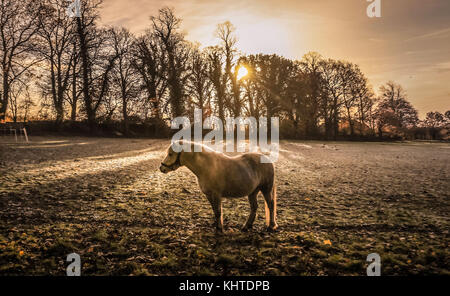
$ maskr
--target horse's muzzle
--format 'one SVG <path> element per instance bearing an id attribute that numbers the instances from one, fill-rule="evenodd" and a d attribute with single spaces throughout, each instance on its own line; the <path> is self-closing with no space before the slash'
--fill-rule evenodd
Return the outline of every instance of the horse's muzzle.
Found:
<path id="1" fill-rule="evenodd" d="M 166 167 L 162 165 L 161 164 L 159 168 L 162 173 L 167 174 L 169 171 L 170 170 Z"/>

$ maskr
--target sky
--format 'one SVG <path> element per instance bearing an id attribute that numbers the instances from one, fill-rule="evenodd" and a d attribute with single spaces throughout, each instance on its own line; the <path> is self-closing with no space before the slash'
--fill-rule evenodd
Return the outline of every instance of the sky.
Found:
<path id="1" fill-rule="evenodd" d="M 407 91 L 409 99 L 418 110 L 422 119 L 428 111 L 437 111 L 444 112 L 450 109 L 450 0 L 381 0 L 381 18 L 369 18 L 367 14 L 368 0 L 104 0 L 101 12 L 101 20 L 104 25 L 123 26 L 138 34 L 144 32 L 150 25 L 149 16 L 157 14 L 158 9 L 167 6 L 174 8 L 176 15 L 183 19 L 182 28 L 188 40 L 199 43 L 203 46 L 216 45 L 218 41 L 213 34 L 218 23 L 230 20 L 235 27 L 238 40 L 237 46 L 244 54 L 263 53 L 274 53 L 293 59 L 299 59 L 309 51 L 317 51 L 326 58 L 343 59 L 358 64 L 369 79 L 375 91 L 384 83 L 391 80 L 401 84 Z"/>

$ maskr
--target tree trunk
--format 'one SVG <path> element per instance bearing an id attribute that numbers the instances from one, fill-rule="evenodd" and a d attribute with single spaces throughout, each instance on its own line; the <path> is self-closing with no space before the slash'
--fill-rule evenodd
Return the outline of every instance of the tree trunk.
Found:
<path id="1" fill-rule="evenodd" d="M 354 122 L 353 122 L 351 117 L 350 108 L 347 108 L 347 111 L 348 121 L 350 129 L 350 133 L 351 137 L 354 137 Z"/>
<path id="2" fill-rule="evenodd" d="M 224 95 L 221 93 L 219 94 L 218 95 L 218 112 L 219 117 L 223 122 L 225 119 L 224 100 Z"/>
<path id="3" fill-rule="evenodd" d="M 123 109 L 122 107 L 123 119 L 123 130 L 125 135 L 128 135 L 129 133 L 128 112 L 127 114 L 127 101 L 124 97 L 123 99 L 123 104 L 122 102 Z"/>
<path id="4" fill-rule="evenodd" d="M 334 130 L 333 137 L 336 142 L 338 136 L 339 130 L 339 126 L 338 115 L 337 108 L 335 105 L 333 116 L 333 126 Z"/>
<path id="5" fill-rule="evenodd" d="M 72 87 L 72 95 L 71 114 L 71 119 L 72 121 L 76 121 L 77 103 L 78 97 L 76 91 L 77 93 L 76 80 L 76 71 L 75 64 L 73 68 Z"/>
<path id="6" fill-rule="evenodd" d="M 0 110 L 0 121 L 4 121 L 6 118 L 6 113 L 9 101 L 9 88 L 8 73 L 3 73 L 3 89 L 1 105 Z"/>
<path id="7" fill-rule="evenodd" d="M 331 136 L 331 120 L 327 112 L 324 113 L 325 121 L 325 140 L 329 140 Z"/>
<path id="8" fill-rule="evenodd" d="M 72 103 L 71 108 L 71 121 L 76 121 L 76 116 L 77 102 L 75 99 Z"/>
<path id="9" fill-rule="evenodd" d="M 60 127 L 64 119 L 64 111 L 62 103 L 62 101 L 60 101 L 56 107 L 55 105 L 56 113 L 57 113 L 56 122 L 55 122 L 57 127 Z"/>
<path id="10" fill-rule="evenodd" d="M 77 80 L 77 75 L 76 71 L 77 65 L 77 58 L 75 55 L 73 58 L 72 78 L 72 95 L 71 114 L 71 119 L 72 121 L 76 121 L 77 109 L 77 103 L 78 99 L 77 92 L 77 84 L 76 86 Z M 73 49 L 74 53 L 77 52 L 76 43 L 75 41 L 73 45 L 74 47 Z"/>
<path id="11" fill-rule="evenodd" d="M 170 99 L 172 110 L 172 114 L 173 118 L 175 118 L 183 115 L 184 111 L 182 96 L 182 91 L 178 75 L 177 74 L 177 70 L 175 64 L 175 57 L 172 49 L 168 47 L 168 56 L 169 72 L 170 70 L 168 82 L 170 90 Z"/>
<path id="12" fill-rule="evenodd" d="M 81 22 L 81 18 L 77 18 L 77 29 L 80 40 L 80 53 L 82 64 L 83 93 L 84 97 L 86 111 L 87 115 L 88 123 L 91 133 L 95 133 L 96 129 L 96 120 L 95 111 L 92 106 L 92 102 L 89 91 L 89 60 L 85 33 Z"/>

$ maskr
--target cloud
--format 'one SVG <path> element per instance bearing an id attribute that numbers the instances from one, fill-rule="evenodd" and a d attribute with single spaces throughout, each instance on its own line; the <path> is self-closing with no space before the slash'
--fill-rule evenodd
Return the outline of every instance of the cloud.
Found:
<path id="1" fill-rule="evenodd" d="M 410 38 L 405 40 L 405 42 L 420 40 L 434 38 L 438 38 L 449 37 L 450 35 L 450 27 L 448 28 L 436 31 L 430 33 L 424 34 Z"/>

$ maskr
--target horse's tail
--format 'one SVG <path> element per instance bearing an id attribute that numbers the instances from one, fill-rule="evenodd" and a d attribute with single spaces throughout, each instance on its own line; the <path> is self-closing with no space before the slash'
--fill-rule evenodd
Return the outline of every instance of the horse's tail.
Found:
<path id="1" fill-rule="evenodd" d="M 274 183 L 270 195 L 273 202 L 274 212 L 274 219 L 276 222 L 277 214 L 277 194 L 276 190 L 275 181 Z M 267 201 L 266 199 L 265 204 L 265 212 L 266 222 L 266 226 L 269 226 L 270 222 L 270 212 Z"/>

